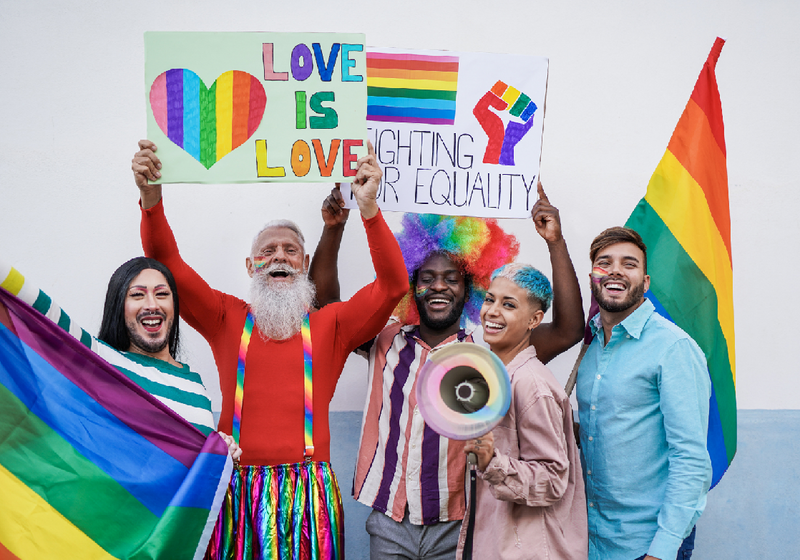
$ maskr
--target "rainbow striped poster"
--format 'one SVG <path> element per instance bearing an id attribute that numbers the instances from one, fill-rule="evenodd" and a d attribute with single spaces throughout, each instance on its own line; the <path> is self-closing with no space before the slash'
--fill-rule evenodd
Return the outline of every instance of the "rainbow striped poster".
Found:
<path id="1" fill-rule="evenodd" d="M 531 206 L 535 203 L 541 149 L 548 66 L 547 58 L 516 55 L 368 48 L 366 55 L 368 136 L 373 143 L 384 174 L 378 202 L 383 210 L 453 215 L 529 218 Z M 356 207 L 351 197 L 350 207 Z"/>
<path id="2" fill-rule="evenodd" d="M 161 182 L 231 183 L 269 181 L 325 182 L 353 180 L 357 158 L 366 154 L 366 55 L 363 35 L 319 33 L 241 33 L 149 32 L 145 35 L 145 82 L 148 138 L 156 143 L 163 166 Z"/>

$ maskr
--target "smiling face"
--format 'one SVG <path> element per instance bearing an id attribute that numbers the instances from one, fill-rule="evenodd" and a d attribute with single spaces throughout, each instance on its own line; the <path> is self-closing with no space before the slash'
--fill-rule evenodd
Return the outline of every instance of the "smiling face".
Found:
<path id="1" fill-rule="evenodd" d="M 480 313 L 481 321 L 484 331 L 484 339 L 506 365 L 514 356 L 530 344 L 530 333 L 542 320 L 544 313 L 539 304 L 531 301 L 526 290 L 507 278 L 501 277 L 496 277 L 489 286 Z"/>
<path id="2" fill-rule="evenodd" d="M 467 294 L 465 278 L 457 265 L 447 256 L 443 254 L 432 254 L 423 264 L 418 271 L 415 284 L 415 299 L 422 324 L 431 329 L 440 331 L 458 329 Z"/>
<path id="3" fill-rule="evenodd" d="M 631 313 L 644 301 L 643 295 L 649 288 L 650 277 L 644 273 L 644 252 L 633 243 L 624 242 L 611 245 L 599 251 L 593 262 L 592 282 L 591 286 L 593 294 L 601 309 L 611 314 L 619 315 L 617 322 Z"/>
<path id="4" fill-rule="evenodd" d="M 254 245 L 253 255 L 245 260 L 250 278 L 257 273 L 267 275 L 267 283 L 274 285 L 293 282 L 296 274 L 306 271 L 310 257 L 304 253 L 303 245 L 296 232 L 286 227 L 271 227 L 262 231 Z"/>
<path id="5" fill-rule="evenodd" d="M 130 340 L 128 351 L 134 352 L 169 361 L 169 337 L 175 319 L 173 294 L 164 275 L 159 271 L 152 269 L 145 269 L 136 276 L 128 287 L 124 304 L 125 320 Z"/>

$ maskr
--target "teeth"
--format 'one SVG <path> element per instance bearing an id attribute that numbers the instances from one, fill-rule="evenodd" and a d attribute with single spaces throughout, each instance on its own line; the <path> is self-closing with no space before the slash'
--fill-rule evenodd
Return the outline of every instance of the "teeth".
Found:
<path id="1" fill-rule="evenodd" d="M 436 303 L 448 304 L 449 302 L 449 300 L 436 298 L 437 299 L 433 299 L 429 300 L 429 303 L 433 304 Z"/>
<path id="2" fill-rule="evenodd" d="M 607 289 L 614 289 L 621 290 L 625 289 L 624 285 L 623 284 L 615 283 L 607 283 L 606 286 Z"/>
<path id="3" fill-rule="evenodd" d="M 488 321 L 486 321 L 486 326 L 490 328 L 494 328 L 499 329 L 503 328 L 503 325 L 500 325 L 500 324 Z"/>
<path id="4" fill-rule="evenodd" d="M 149 326 L 153 326 L 157 325 L 161 323 L 161 319 L 144 319 L 146 320 L 142 320 L 142 323 Z"/>

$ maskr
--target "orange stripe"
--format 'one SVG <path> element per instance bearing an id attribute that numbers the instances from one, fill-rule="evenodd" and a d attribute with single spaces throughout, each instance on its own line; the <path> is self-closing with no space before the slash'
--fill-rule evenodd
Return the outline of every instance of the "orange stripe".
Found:
<path id="1" fill-rule="evenodd" d="M 250 95 L 250 84 L 251 78 L 249 74 L 239 71 L 233 71 L 233 92 L 232 99 L 233 107 L 232 130 L 232 149 L 235 149 L 246 141 L 248 137 L 248 130 Z"/>
<path id="2" fill-rule="evenodd" d="M 732 254 L 731 249 L 731 229 L 728 197 L 726 160 L 715 139 L 706 115 L 693 99 L 690 99 L 670 141 L 668 149 L 688 172 L 703 190 L 710 212 L 722 238 L 730 258 Z"/>

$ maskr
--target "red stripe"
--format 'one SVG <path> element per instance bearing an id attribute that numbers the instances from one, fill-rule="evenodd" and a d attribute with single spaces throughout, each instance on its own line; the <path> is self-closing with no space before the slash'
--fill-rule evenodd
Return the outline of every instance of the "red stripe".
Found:
<path id="1" fill-rule="evenodd" d="M 21 560 L 17 556 L 13 554 L 0 542 L 0 560 Z"/>
<path id="2" fill-rule="evenodd" d="M 233 71 L 232 99 L 232 128 L 231 149 L 235 149 L 246 141 L 248 137 L 248 126 L 250 113 L 249 109 L 250 99 L 250 83 L 252 78 L 249 74 L 239 71 Z"/>
<path id="3" fill-rule="evenodd" d="M 393 69 L 416 70 L 429 71 L 452 72 L 458 72 L 459 66 L 459 62 L 443 62 L 416 60 L 396 60 L 367 58 L 367 69 Z"/>
<path id="4" fill-rule="evenodd" d="M 690 99 L 678 123 L 668 146 L 668 150 L 676 157 L 681 164 L 698 183 L 704 192 L 711 214 L 731 257 L 731 229 L 727 183 L 726 159 L 713 135 L 711 127 L 705 114 L 693 99 Z"/>
<path id="5" fill-rule="evenodd" d="M 714 137 L 722 153 L 726 156 L 726 150 L 724 138 L 724 129 L 721 104 L 715 74 L 715 67 L 725 40 L 717 38 L 698 79 L 691 97 L 699 106 L 707 116 Z"/>
<path id="6" fill-rule="evenodd" d="M 266 96 L 263 87 L 255 76 L 250 76 L 250 102 L 249 109 L 248 132 L 248 137 L 254 134 L 261 122 L 266 104 Z"/>

